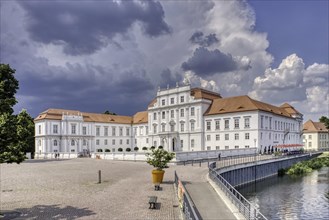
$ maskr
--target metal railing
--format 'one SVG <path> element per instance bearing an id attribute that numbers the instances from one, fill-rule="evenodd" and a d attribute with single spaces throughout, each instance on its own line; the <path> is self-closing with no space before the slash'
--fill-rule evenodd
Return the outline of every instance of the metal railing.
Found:
<path id="1" fill-rule="evenodd" d="M 233 203 L 241 214 L 248 220 L 253 220 L 257 219 L 262 220 L 267 220 L 267 218 L 254 206 L 227 181 L 218 173 L 216 171 L 216 162 L 214 162 L 209 165 L 209 176 L 220 188 L 225 194 L 229 200 Z"/>
<path id="2" fill-rule="evenodd" d="M 177 174 L 175 170 L 174 176 L 175 175 L 175 187 L 179 202 L 184 214 L 184 219 L 189 220 L 199 220 L 201 219 L 200 215 L 197 210 L 195 206 L 195 205 L 190 197 L 188 192 L 185 187 L 179 179 Z"/>

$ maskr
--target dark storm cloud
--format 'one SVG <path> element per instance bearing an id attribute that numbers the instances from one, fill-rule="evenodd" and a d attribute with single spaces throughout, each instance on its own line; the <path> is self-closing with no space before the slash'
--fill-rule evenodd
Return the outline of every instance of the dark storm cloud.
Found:
<path id="1" fill-rule="evenodd" d="M 203 47 L 207 47 L 219 42 L 219 41 L 216 36 L 216 34 L 210 34 L 206 36 L 204 36 L 203 32 L 199 31 L 198 31 L 194 33 L 189 40 L 191 43 L 196 44 Z"/>
<path id="2" fill-rule="evenodd" d="M 160 88 L 165 88 L 169 85 L 171 88 L 177 85 L 175 84 L 178 83 L 182 81 L 183 79 L 183 77 L 177 73 L 176 74 L 172 73 L 170 69 L 167 68 L 162 71 L 160 77 L 161 75 L 160 84 L 158 86 L 162 87 Z"/>
<path id="3" fill-rule="evenodd" d="M 30 106 L 25 106 L 33 117 L 37 116 L 41 112 L 49 108 L 57 108 L 77 110 L 88 112 L 102 113 L 107 110 L 123 115 L 132 115 L 138 111 L 146 110 L 148 104 L 153 97 L 149 96 L 151 95 L 154 87 L 146 76 L 142 77 L 133 75 L 130 73 L 121 73 L 124 77 L 116 81 L 107 80 L 107 82 L 99 83 L 96 78 L 91 76 L 94 74 L 99 75 L 98 70 L 107 72 L 101 67 L 92 66 L 83 68 L 78 66 L 70 66 L 69 68 L 61 70 L 56 68 L 52 69 L 49 67 L 47 71 L 46 76 L 42 77 L 34 74 L 26 72 L 26 77 L 21 77 L 20 82 L 19 96 L 32 97 L 28 104 Z M 94 71 L 95 73 L 88 75 L 83 72 L 78 76 L 74 77 L 64 77 L 72 75 L 72 72 L 82 71 Z M 61 72 L 61 74 L 52 75 L 52 72 Z"/>
<path id="4" fill-rule="evenodd" d="M 154 37 L 172 32 L 170 28 L 164 20 L 164 11 L 161 4 L 150 0 L 141 2 L 129 1 L 121 1 L 120 3 L 109 1 L 50 1 L 38 2 L 30 1 L 19 1 L 19 4 L 23 6 L 27 13 L 27 29 L 32 39 L 38 42 L 49 44 L 51 43 L 64 46 L 64 52 L 71 55 L 90 54 L 112 42 L 112 39 L 116 34 L 125 34 L 136 21 L 140 23 L 144 32 L 147 36 Z"/>
<path id="5" fill-rule="evenodd" d="M 231 55 L 229 54 L 225 54 L 220 51 L 217 49 L 210 51 L 206 48 L 202 47 L 195 49 L 193 56 L 187 60 L 187 61 L 182 64 L 182 68 L 185 72 L 190 70 L 200 76 L 208 76 L 213 75 L 217 73 L 222 73 L 236 70 L 238 69 L 238 65 Z"/>

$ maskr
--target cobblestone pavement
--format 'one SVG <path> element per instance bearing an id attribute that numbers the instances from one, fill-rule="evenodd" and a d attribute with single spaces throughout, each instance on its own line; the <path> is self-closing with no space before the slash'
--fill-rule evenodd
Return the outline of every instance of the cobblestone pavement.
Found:
<path id="1" fill-rule="evenodd" d="M 165 172 L 164 182 L 161 186 L 162 190 L 155 192 L 151 180 L 151 173 L 152 167 L 144 162 L 137 162 L 102 160 L 89 159 L 84 159 L 62 160 L 58 161 L 54 160 L 30 160 L 18 165 L 16 164 L 1 164 L 1 186 L 0 209 L 13 212 L 18 212 L 22 213 L 20 218 L 25 219 L 129 219 L 181 219 L 180 209 L 178 205 L 178 201 L 174 191 L 174 169 L 181 167 L 173 165 Z M 149 209 L 148 196 L 154 195 L 158 197 L 158 202 L 156 210 Z M 98 185 L 98 170 L 102 171 L 102 183 Z"/>

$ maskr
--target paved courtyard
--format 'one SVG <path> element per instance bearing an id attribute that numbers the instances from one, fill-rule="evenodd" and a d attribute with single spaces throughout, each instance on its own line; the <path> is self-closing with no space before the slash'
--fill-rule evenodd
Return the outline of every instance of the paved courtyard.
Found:
<path id="1" fill-rule="evenodd" d="M 18 165 L 16 164 L 1 164 L 1 210 L 17 212 L 21 213 L 21 219 L 135 219 L 182 219 L 178 205 L 178 201 L 174 191 L 174 170 L 187 168 L 173 165 L 166 171 L 161 191 L 155 191 L 151 181 L 151 173 L 152 167 L 144 162 L 137 162 L 102 160 L 97 160 L 89 159 L 55 160 L 30 160 Z M 158 198 L 158 206 L 156 210 L 149 209 L 148 196 L 156 195 Z M 187 169 L 195 169 L 199 172 L 191 172 L 198 177 L 206 168 L 200 169 L 191 167 Z M 102 170 L 102 183 L 98 185 L 98 170 Z"/>

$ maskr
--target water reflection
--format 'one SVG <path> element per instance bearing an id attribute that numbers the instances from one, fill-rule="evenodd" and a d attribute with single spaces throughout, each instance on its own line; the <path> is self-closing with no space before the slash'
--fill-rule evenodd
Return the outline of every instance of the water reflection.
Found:
<path id="1" fill-rule="evenodd" d="M 283 177 L 275 177 L 269 178 L 256 184 L 252 184 L 238 189 L 249 201 L 259 208 L 261 212 L 269 219 L 322 219 L 329 220 L 329 200 L 324 196 L 329 190 L 329 168 L 327 167 L 318 171 L 314 171 L 306 176 L 298 177 L 292 177 L 287 175 Z"/>

